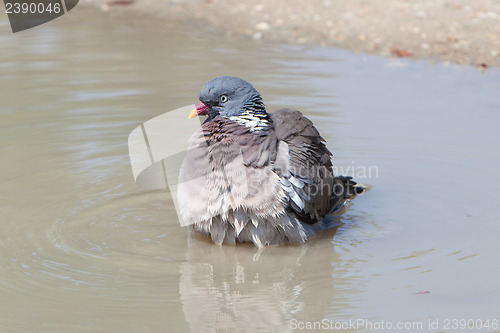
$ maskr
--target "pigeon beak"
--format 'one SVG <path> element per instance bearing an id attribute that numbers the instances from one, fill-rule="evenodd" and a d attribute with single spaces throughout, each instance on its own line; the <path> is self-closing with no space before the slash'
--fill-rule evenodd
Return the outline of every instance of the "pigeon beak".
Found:
<path id="1" fill-rule="evenodd" d="M 201 102 L 202 103 L 197 104 L 195 108 L 190 111 L 188 118 L 191 119 L 199 115 L 203 115 L 207 113 L 209 108 L 205 103 Z"/>
<path id="2" fill-rule="evenodd" d="M 195 108 L 191 110 L 188 117 L 190 119 L 195 118 L 197 116 L 197 112 L 196 108 Z"/>

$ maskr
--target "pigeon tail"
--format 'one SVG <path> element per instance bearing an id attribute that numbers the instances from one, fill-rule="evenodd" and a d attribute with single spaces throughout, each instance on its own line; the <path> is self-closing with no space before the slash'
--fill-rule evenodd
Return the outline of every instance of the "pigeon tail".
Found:
<path id="1" fill-rule="evenodd" d="M 352 180 L 352 177 L 348 176 L 335 176 L 335 183 L 333 191 L 333 196 L 343 199 L 342 201 L 353 199 L 358 195 L 363 194 L 366 190 L 366 186 L 358 183 Z"/>

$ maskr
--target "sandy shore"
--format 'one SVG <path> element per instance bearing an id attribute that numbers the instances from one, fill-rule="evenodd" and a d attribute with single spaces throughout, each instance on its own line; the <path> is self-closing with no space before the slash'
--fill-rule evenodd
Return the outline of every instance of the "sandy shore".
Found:
<path id="1" fill-rule="evenodd" d="M 420 1 L 400 0 L 351 0 L 347 1 L 331 0 L 259 0 L 81 0 L 81 4 L 97 6 L 105 11 L 126 11 L 147 13 L 160 16 L 170 20 L 188 20 L 210 25 L 228 32 L 258 40 L 273 40 L 293 43 L 329 46 L 385 56 L 399 56 L 450 62 L 475 66 L 483 68 L 494 66 L 500 67 L 500 0 L 424 0 Z"/>

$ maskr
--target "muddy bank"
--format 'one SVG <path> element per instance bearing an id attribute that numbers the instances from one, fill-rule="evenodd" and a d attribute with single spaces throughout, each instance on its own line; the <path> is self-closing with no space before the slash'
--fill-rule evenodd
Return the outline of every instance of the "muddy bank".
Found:
<path id="1" fill-rule="evenodd" d="M 220 29 L 234 35 L 243 35 L 255 40 L 273 40 L 293 43 L 329 46 L 385 56 L 421 58 L 469 65 L 481 67 L 500 66 L 500 2 L 492 0 L 476 0 L 472 2 L 463 0 L 438 0 L 414 2 L 407 0 L 400 1 L 390 0 L 354 0 L 348 1 L 316 0 L 307 2 L 296 0 L 255 1 L 249 0 L 120 0 L 116 1 L 94 0 L 84 0 L 80 3 L 94 5 L 105 11 L 126 11 L 159 15 L 170 21 L 191 21 L 203 28 L 204 24 Z"/>

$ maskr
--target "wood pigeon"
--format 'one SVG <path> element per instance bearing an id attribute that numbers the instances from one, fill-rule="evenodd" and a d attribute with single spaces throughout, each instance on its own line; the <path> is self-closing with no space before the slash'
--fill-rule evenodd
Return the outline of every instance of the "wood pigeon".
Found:
<path id="1" fill-rule="evenodd" d="M 213 79 L 204 85 L 199 95 L 200 103 L 189 113 L 189 118 L 203 115 L 208 117 L 189 140 L 189 147 L 179 173 L 178 199 L 180 214 L 192 231 L 208 235 L 217 244 L 233 244 L 241 242 L 251 242 L 260 247 L 273 244 L 290 243 L 302 243 L 327 226 L 327 215 L 337 210 L 348 200 L 363 192 L 365 187 L 357 184 L 350 177 L 334 176 L 331 159 L 332 155 L 325 145 L 325 141 L 309 119 L 299 111 L 286 108 L 280 109 L 271 114 L 267 112 L 261 96 L 251 84 L 239 78 L 228 76 Z"/>

